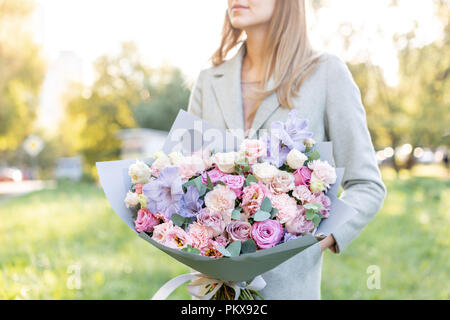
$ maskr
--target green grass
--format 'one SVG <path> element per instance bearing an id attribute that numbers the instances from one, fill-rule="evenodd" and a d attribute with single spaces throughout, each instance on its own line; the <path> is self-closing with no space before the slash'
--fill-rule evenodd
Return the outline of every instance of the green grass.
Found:
<path id="1" fill-rule="evenodd" d="M 149 299 L 161 285 L 171 278 L 182 273 L 189 272 L 189 268 L 166 255 L 138 237 L 112 211 L 101 189 L 96 186 L 87 184 L 62 184 L 57 189 L 40 191 L 4 202 L 0 204 L 0 299 Z M 322 299 L 448 299 L 450 295 L 449 283 L 450 267 L 449 263 L 450 231 L 450 181 L 423 177 L 408 177 L 386 181 L 388 196 L 383 209 L 352 244 L 340 255 L 325 252 L 322 283 Z M 368 275 L 365 270 L 372 265 L 379 266 L 381 273 L 381 289 L 369 290 L 366 285 Z M 74 277 L 73 270 L 80 270 L 81 289 L 69 289 Z M 170 298 L 177 299 L 190 299 L 183 285 Z"/>

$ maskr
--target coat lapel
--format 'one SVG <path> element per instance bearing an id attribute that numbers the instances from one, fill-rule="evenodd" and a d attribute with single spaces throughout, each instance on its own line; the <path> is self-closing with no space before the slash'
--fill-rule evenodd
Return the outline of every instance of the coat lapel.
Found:
<path id="1" fill-rule="evenodd" d="M 244 124 L 243 105 L 241 87 L 241 76 L 242 64 L 246 51 L 246 45 L 244 41 L 234 57 L 214 69 L 213 88 L 220 107 L 227 125 L 228 129 L 239 129 L 244 130 Z M 262 101 L 256 113 L 249 133 L 249 138 L 254 137 L 256 133 L 264 124 L 267 120 L 280 105 L 276 93 L 276 91 Z M 272 76 L 267 83 L 266 90 L 272 89 L 274 82 Z"/>

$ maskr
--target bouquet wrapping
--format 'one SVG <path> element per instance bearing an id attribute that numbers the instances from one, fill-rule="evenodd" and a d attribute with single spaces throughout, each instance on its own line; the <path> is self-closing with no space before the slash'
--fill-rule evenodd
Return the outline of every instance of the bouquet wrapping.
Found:
<path id="1" fill-rule="evenodd" d="M 124 222 L 142 238 L 180 262 L 194 269 L 198 273 L 176 277 L 161 289 L 164 293 L 158 292 L 155 298 L 165 298 L 175 287 L 188 280 L 193 280 L 187 290 L 194 296 L 204 299 L 217 298 L 219 288 L 225 289 L 220 298 L 230 298 L 225 288 L 230 287 L 234 290 L 231 298 L 254 298 L 265 283 L 260 275 L 274 268 L 331 233 L 357 212 L 336 197 L 344 172 L 344 168 L 334 168 L 332 142 L 315 142 L 307 130 L 307 121 L 298 119 L 294 110 L 286 123 L 272 122 L 270 134 L 260 135 L 259 139 L 240 139 L 229 131 L 220 130 L 191 114 L 180 111 L 169 133 L 162 150 L 152 158 L 100 162 L 96 163 L 101 185 L 111 206 Z"/>

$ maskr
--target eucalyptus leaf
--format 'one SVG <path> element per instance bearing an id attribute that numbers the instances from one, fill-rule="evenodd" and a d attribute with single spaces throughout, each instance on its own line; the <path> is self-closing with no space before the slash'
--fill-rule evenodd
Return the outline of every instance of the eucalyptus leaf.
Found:
<path id="1" fill-rule="evenodd" d="M 211 190 L 213 189 L 213 185 L 209 175 L 206 171 L 207 181 L 208 189 Z"/>
<path id="2" fill-rule="evenodd" d="M 271 216 L 271 214 L 270 213 L 265 211 L 260 210 L 258 211 L 257 211 L 253 217 L 254 221 L 264 221 L 270 218 Z"/>
<path id="3" fill-rule="evenodd" d="M 271 216 L 270 218 L 272 219 L 276 216 L 279 211 L 277 208 L 273 207 L 271 211 Z"/>
<path id="4" fill-rule="evenodd" d="M 317 150 L 313 150 L 309 155 L 308 157 L 308 161 L 311 161 L 316 160 L 320 158 L 320 155 L 318 151 Z"/>
<path id="5" fill-rule="evenodd" d="M 252 253 L 257 251 L 257 246 L 253 239 L 250 239 L 242 243 L 241 250 L 242 254 L 248 253 Z"/>
<path id="6" fill-rule="evenodd" d="M 257 183 L 258 182 L 257 178 L 253 175 L 249 174 L 251 175 L 249 175 L 246 177 L 246 181 L 250 186 L 250 183 L 255 182 L 253 183 Z"/>
<path id="7" fill-rule="evenodd" d="M 231 253 L 225 248 L 221 246 L 218 246 L 217 249 L 218 251 L 224 255 L 224 256 L 229 257 L 231 256 Z"/>
<path id="8" fill-rule="evenodd" d="M 316 214 L 317 213 L 313 210 L 311 209 L 307 209 L 309 210 L 306 210 L 305 216 L 307 220 L 312 220 L 313 218 Z"/>
<path id="9" fill-rule="evenodd" d="M 178 214 L 174 213 L 173 215 L 172 213 L 171 219 L 173 223 L 174 224 L 180 227 L 185 223 L 185 217 L 182 216 Z"/>
<path id="10" fill-rule="evenodd" d="M 233 242 L 227 246 L 226 250 L 228 250 L 228 251 L 232 257 L 234 257 L 239 256 L 241 249 L 241 245 L 242 245 L 240 241 L 235 241 Z"/>
<path id="11" fill-rule="evenodd" d="M 232 219 L 237 220 L 241 220 L 241 210 L 239 209 L 235 209 L 232 211 L 231 218 Z"/>
<path id="12" fill-rule="evenodd" d="M 312 220 L 314 224 L 316 227 L 319 226 L 320 222 L 321 222 L 321 218 L 320 216 L 316 214 L 316 216 L 315 214 Z"/>
<path id="13" fill-rule="evenodd" d="M 272 205 L 270 199 L 267 197 L 265 197 L 262 202 L 260 209 L 261 210 L 267 212 L 271 212 L 272 208 Z"/>

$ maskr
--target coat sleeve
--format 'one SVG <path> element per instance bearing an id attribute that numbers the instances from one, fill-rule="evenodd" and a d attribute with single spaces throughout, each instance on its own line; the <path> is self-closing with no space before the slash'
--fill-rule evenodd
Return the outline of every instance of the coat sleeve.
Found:
<path id="1" fill-rule="evenodd" d="M 325 118 L 326 137 L 333 142 L 333 154 L 336 167 L 345 167 L 345 172 L 342 182 L 343 192 L 339 198 L 355 209 L 358 213 L 332 233 L 336 241 L 336 248 L 338 253 L 343 251 L 357 236 L 382 207 L 386 196 L 386 188 L 382 180 L 370 134 L 367 124 L 366 113 L 361 100 L 361 94 L 346 64 L 339 58 L 333 55 L 328 55 L 327 68 L 327 98 Z"/>
<path id="2" fill-rule="evenodd" d="M 195 82 L 192 90 L 190 96 L 187 111 L 203 119 L 202 114 L 202 105 L 203 97 L 202 86 L 204 69 L 199 74 Z"/>

